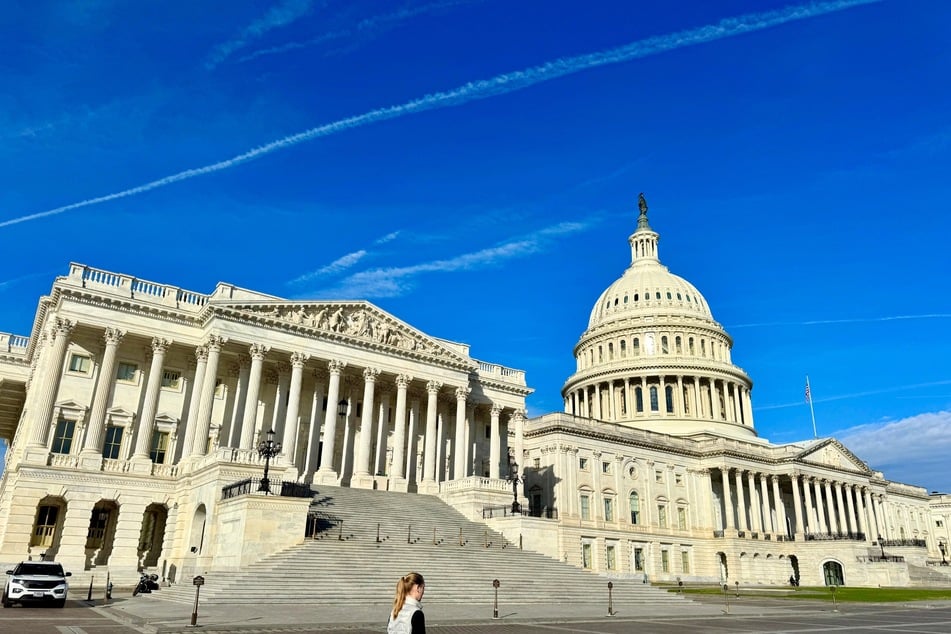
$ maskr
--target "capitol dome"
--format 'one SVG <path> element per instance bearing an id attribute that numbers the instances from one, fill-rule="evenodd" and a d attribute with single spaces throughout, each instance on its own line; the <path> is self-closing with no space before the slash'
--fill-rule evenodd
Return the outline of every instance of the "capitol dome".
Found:
<path id="1" fill-rule="evenodd" d="M 587 327 L 575 347 L 576 371 L 564 385 L 565 411 L 579 416 L 674 434 L 715 433 L 745 437 L 755 436 L 750 398 L 751 379 L 731 361 L 732 339 L 714 318 L 706 300 L 693 284 L 672 273 L 660 262 L 658 251 L 659 234 L 649 226 L 646 201 L 641 194 L 636 231 L 629 237 L 632 264 L 601 294 L 592 309 Z"/>

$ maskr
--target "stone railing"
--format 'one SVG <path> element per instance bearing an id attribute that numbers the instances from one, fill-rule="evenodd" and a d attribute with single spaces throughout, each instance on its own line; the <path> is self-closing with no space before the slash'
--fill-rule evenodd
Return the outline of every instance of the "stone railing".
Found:
<path id="1" fill-rule="evenodd" d="M 79 466 L 80 462 L 79 456 L 67 454 L 51 453 L 49 456 L 48 465 L 54 467 L 60 467 L 75 468 Z"/>
<path id="2" fill-rule="evenodd" d="M 922 539 L 885 539 L 880 541 L 885 547 L 926 547 L 926 542 Z"/>
<path id="3" fill-rule="evenodd" d="M 130 471 L 130 463 L 124 460 L 108 459 L 103 459 L 102 466 L 102 471 L 116 473 L 125 473 Z"/>
<path id="4" fill-rule="evenodd" d="M 160 284 L 79 264 L 73 263 L 70 267 L 70 271 L 67 280 L 89 289 L 99 289 L 139 300 L 190 311 L 197 312 L 208 302 L 209 296 L 167 285 Z"/>
<path id="5" fill-rule="evenodd" d="M 846 533 L 840 532 L 834 533 L 805 533 L 805 541 L 837 541 L 842 540 L 863 541 L 867 540 L 865 534 L 860 532 L 848 532 Z"/>
<path id="6" fill-rule="evenodd" d="M 504 382 L 511 383 L 522 386 L 526 385 L 525 375 L 524 371 L 505 367 L 500 365 L 478 361 L 480 376 L 493 378 Z"/>
<path id="7" fill-rule="evenodd" d="M 486 491 L 511 493 L 511 485 L 508 480 L 488 478 L 477 476 L 471 476 L 463 479 L 447 481 L 440 483 L 440 492 L 445 493 L 468 491 Z"/>
<path id="8" fill-rule="evenodd" d="M 25 354 L 29 345 L 29 337 L 5 333 L 0 333 L 0 352 L 4 352 L 16 354 Z"/>
<path id="9" fill-rule="evenodd" d="M 179 465 L 172 465 L 153 463 L 151 473 L 155 477 L 174 478 L 179 475 Z"/>

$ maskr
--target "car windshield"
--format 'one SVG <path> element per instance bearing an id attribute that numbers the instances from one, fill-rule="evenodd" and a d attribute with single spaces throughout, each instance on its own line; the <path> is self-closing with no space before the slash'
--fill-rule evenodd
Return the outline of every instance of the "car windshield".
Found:
<path id="1" fill-rule="evenodd" d="M 61 565 L 48 565 L 29 563 L 20 563 L 13 574 L 20 575 L 50 575 L 63 577 L 64 573 Z"/>

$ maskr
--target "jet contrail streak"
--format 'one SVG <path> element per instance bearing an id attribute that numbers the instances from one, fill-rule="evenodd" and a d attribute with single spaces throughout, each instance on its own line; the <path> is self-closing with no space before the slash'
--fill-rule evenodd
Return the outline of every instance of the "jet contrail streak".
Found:
<path id="1" fill-rule="evenodd" d="M 905 320 L 928 319 L 942 319 L 951 318 L 951 314 L 945 313 L 934 313 L 930 314 L 886 316 L 882 317 L 852 318 L 825 320 L 812 320 L 793 322 L 766 322 L 758 323 L 738 324 L 727 326 L 728 329 L 759 327 L 800 326 L 841 324 L 867 323 Z"/>
<path id="2" fill-rule="evenodd" d="M 377 122 L 425 111 L 459 105 L 472 101 L 517 91 L 541 83 L 601 66 L 620 63 L 694 45 L 710 42 L 876 2 L 883 0 L 837 0 L 829 2 L 818 2 L 771 11 L 726 18 L 715 24 L 641 40 L 609 50 L 554 60 L 528 69 L 501 74 L 489 79 L 470 82 L 451 90 L 433 93 L 399 105 L 383 107 L 323 125 L 271 142 L 230 158 L 201 167 L 190 169 L 121 191 L 0 222 L 0 228 L 143 193 L 181 181 L 223 170 L 307 141 Z"/>

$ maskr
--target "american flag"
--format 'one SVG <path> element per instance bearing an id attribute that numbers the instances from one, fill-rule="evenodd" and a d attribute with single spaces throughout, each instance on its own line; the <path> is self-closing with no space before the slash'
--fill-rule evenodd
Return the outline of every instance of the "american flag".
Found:
<path id="1" fill-rule="evenodd" d="M 809 383 L 807 378 L 805 389 L 805 400 L 807 403 L 811 403 L 811 392 Z"/>

